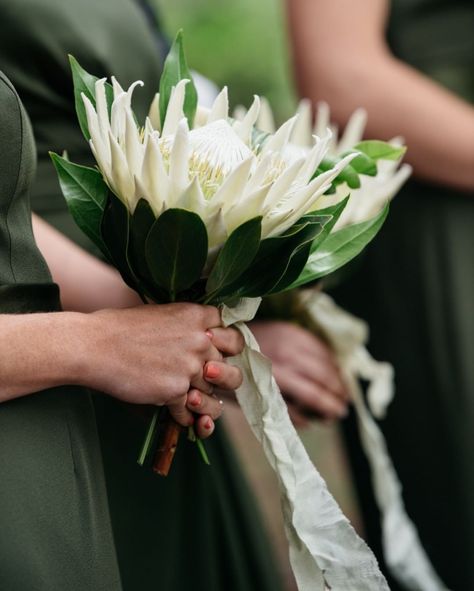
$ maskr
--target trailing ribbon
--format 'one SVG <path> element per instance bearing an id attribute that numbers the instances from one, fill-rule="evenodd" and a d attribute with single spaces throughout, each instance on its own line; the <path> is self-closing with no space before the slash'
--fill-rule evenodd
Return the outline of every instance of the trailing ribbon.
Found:
<path id="1" fill-rule="evenodd" d="M 223 307 L 222 316 L 225 325 L 233 325 L 240 330 L 244 337 L 246 346 L 240 355 L 230 360 L 243 371 L 243 384 L 237 391 L 237 399 L 253 432 L 261 444 L 268 460 L 277 475 L 286 533 L 289 544 L 290 560 L 299 591 L 322 591 L 326 588 L 335 591 L 387 591 L 389 588 L 372 552 L 355 531 L 328 490 L 324 480 L 312 463 L 289 417 L 286 406 L 272 374 L 270 361 L 260 353 L 258 344 L 245 323 L 253 318 L 260 303 L 260 299 L 244 299 L 234 308 Z"/>
<path id="2" fill-rule="evenodd" d="M 415 591 L 448 591 L 446 587 L 435 572 L 420 542 L 416 528 L 406 513 L 401 494 L 401 486 L 390 458 L 382 432 L 372 417 L 365 403 L 359 381 L 359 377 L 369 382 L 367 395 L 371 411 L 378 418 L 384 416 L 387 406 L 393 397 L 393 369 L 389 364 L 374 361 L 365 347 L 368 337 L 368 328 L 366 323 L 343 310 L 327 295 L 314 289 L 299 292 L 297 296 L 303 312 L 314 329 L 325 337 L 335 353 L 345 381 L 349 388 L 357 417 L 361 443 L 371 467 L 374 495 L 382 517 L 382 540 L 385 560 L 393 576 L 408 589 Z"/>

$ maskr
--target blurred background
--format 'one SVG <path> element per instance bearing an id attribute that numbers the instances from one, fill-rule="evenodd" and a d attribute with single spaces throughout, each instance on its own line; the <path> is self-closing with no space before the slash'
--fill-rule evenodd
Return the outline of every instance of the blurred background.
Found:
<path id="1" fill-rule="evenodd" d="M 184 29 L 186 55 L 190 66 L 216 83 L 219 88 L 227 84 L 232 108 L 239 104 L 249 106 L 255 93 L 267 97 L 272 105 L 277 122 L 289 117 L 295 111 L 297 99 L 293 86 L 290 61 L 284 19 L 284 5 L 278 0 L 234 0 L 230 3 L 219 0 L 154 0 L 168 36 L 172 39 L 179 28 Z M 255 491 L 288 588 L 296 589 L 289 565 L 275 478 L 257 442 L 250 431 L 239 409 L 226 404 L 225 418 L 248 477 Z M 329 488 L 356 529 L 363 534 L 357 507 L 357 502 L 343 448 L 336 425 L 314 423 L 312 427 L 300 433 L 309 455 L 325 479 Z"/>

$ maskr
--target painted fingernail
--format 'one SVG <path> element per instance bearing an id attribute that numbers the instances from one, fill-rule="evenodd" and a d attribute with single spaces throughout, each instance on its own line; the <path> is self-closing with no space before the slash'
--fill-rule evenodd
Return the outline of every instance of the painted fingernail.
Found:
<path id="1" fill-rule="evenodd" d="M 205 373 L 205 377 L 213 379 L 213 378 L 217 378 L 220 374 L 220 368 L 217 366 L 211 365 L 207 365 L 206 368 Z"/>
<path id="2" fill-rule="evenodd" d="M 201 404 L 202 400 L 201 395 L 197 392 L 195 392 L 191 394 L 190 393 L 190 397 L 189 404 L 193 406 L 197 407 Z"/>
<path id="3" fill-rule="evenodd" d="M 209 419 L 204 422 L 204 428 L 207 430 L 211 430 L 212 426 L 212 421 Z"/>

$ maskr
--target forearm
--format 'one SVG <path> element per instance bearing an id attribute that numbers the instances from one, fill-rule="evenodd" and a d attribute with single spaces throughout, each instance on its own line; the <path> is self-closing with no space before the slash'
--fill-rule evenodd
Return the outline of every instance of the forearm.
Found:
<path id="1" fill-rule="evenodd" d="M 434 182 L 438 182 L 465 190 L 474 190 L 474 108 L 412 68 L 393 57 L 386 46 L 383 35 L 387 4 L 378 0 L 364 0 L 356 4 L 348 0 L 290 0 L 288 4 L 297 82 L 300 93 L 314 101 L 325 100 L 330 104 L 333 117 L 338 124 L 343 125 L 352 111 L 359 106 L 366 108 L 369 114 L 366 136 L 388 139 L 396 135 L 403 135 L 408 147 L 407 160 L 413 164 L 415 176 Z"/>
<path id="2" fill-rule="evenodd" d="M 58 231 L 36 216 L 33 216 L 33 227 L 37 243 L 50 268 L 54 281 L 60 286 L 62 307 L 66 310 L 88 312 L 106 308 L 122 308 L 139 304 L 139 299 L 137 294 L 127 287 L 116 270 L 83 250 Z"/>
<path id="3" fill-rule="evenodd" d="M 74 313 L 41 313 L 22 315 L 0 315 L 0 402 L 59 385 L 79 383 L 82 347 L 84 328 L 83 315 Z"/>

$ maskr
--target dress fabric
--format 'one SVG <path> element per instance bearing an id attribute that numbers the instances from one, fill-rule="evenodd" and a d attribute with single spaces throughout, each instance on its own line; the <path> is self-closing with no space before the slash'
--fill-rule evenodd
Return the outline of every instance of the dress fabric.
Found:
<path id="1" fill-rule="evenodd" d="M 333 294 L 340 304 L 368 321 L 371 330 L 370 349 L 375 358 L 390 361 L 395 367 L 396 396 L 381 424 L 403 488 L 403 496 L 409 513 L 418 528 L 421 539 L 436 569 L 449 588 L 455 591 L 474 589 L 474 467 L 474 314 L 474 197 L 451 189 L 412 180 L 406 185 L 392 203 L 390 214 L 381 232 L 360 259 L 358 271 Z M 393 0 L 388 37 L 394 54 L 469 102 L 474 103 L 474 6 L 471 1 L 451 0 Z M 360 452 L 354 419 L 347 421 L 345 431 L 370 545 L 381 559 L 380 529 L 371 493 L 369 470 Z M 393 581 L 390 588 L 397 591 L 398 587 Z"/>
<path id="2" fill-rule="evenodd" d="M 91 396 L 86 390 L 74 387 L 59 387 L 2 403 L 0 409 L 0 588 L 6 591 L 81 591 L 87 589 L 122 591 L 109 514 L 104 476 Z M 47 267 L 35 244 L 32 231 L 28 192 L 35 168 L 35 149 L 30 125 L 13 86 L 0 71 L 0 313 L 53 312 L 59 310 L 59 295 L 57 285 L 53 284 Z"/>
<path id="3" fill-rule="evenodd" d="M 278 590 L 281 586 L 278 566 L 274 564 L 255 504 L 223 428 L 218 424 L 215 433 L 206 444 L 212 467 L 204 466 L 195 448 L 182 437 L 170 475 L 165 480 L 135 465 L 147 424 L 132 409 L 108 397 L 97 394 L 94 401 L 102 449 L 110 509 L 123 586 L 126 591 L 167 590 L 221 591 Z M 69 215 L 47 152 L 53 150 L 60 153 L 66 149 L 72 161 L 93 166 L 94 161 L 76 120 L 67 54 L 72 53 L 84 68 L 98 77 L 115 75 L 124 88 L 139 78 L 146 84 L 134 92 L 134 106 L 139 120 L 143 120 L 159 84 L 162 56 L 158 55 L 156 37 L 141 7 L 131 0 L 43 0 L 39 2 L 31 0 L 0 1 L 0 19 L 5 25 L 6 35 L 0 36 L 0 65 L 15 83 L 31 119 L 38 148 L 38 172 L 32 195 L 33 210 L 87 250 L 97 254 L 94 248 L 75 226 Z M 23 39 L 18 52 L 17 38 Z"/>

